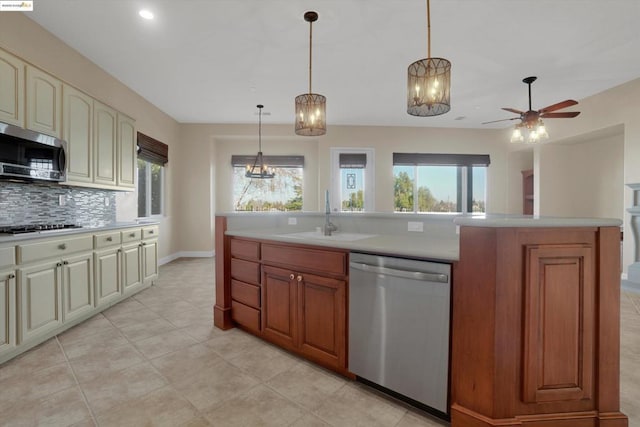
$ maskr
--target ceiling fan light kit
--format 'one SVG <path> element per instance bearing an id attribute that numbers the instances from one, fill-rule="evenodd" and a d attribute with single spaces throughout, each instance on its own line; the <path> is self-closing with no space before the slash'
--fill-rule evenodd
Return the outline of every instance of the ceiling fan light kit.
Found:
<path id="1" fill-rule="evenodd" d="M 415 62 L 409 65 L 408 69 L 407 90 L 407 113 L 411 115 L 424 117 L 441 115 L 447 113 L 450 109 L 451 62 L 443 58 L 431 57 L 430 32 L 430 0 L 427 0 L 427 58 Z"/>
<path id="2" fill-rule="evenodd" d="M 312 80 L 312 25 L 318 18 L 318 14 L 313 11 L 309 11 L 304 14 L 305 21 L 309 22 L 309 88 L 308 93 L 302 94 L 295 98 L 295 134 L 305 136 L 320 136 L 326 134 L 326 97 L 322 95 L 313 93 L 311 84 Z"/>
<path id="3" fill-rule="evenodd" d="M 481 123 L 484 124 L 514 120 L 520 120 L 520 123 L 516 124 L 510 140 L 513 143 L 524 142 L 535 143 L 548 138 L 548 133 L 542 119 L 557 118 L 572 118 L 578 116 L 581 112 L 554 112 L 556 111 L 579 103 L 574 100 L 566 100 L 546 107 L 536 111 L 532 110 L 531 95 L 531 85 L 538 77 L 532 76 L 523 79 L 523 83 L 528 84 L 528 95 L 529 107 L 528 111 L 522 111 L 512 108 L 503 108 L 501 109 L 520 115 L 517 117 Z M 524 133 L 528 133 L 526 139 Z"/>

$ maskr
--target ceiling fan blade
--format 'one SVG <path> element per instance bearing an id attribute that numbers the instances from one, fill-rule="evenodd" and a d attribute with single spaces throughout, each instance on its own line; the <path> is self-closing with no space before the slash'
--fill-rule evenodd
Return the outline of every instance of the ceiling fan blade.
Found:
<path id="1" fill-rule="evenodd" d="M 577 116 L 581 113 L 579 112 L 559 112 L 555 113 L 544 113 L 539 116 L 542 118 L 572 118 Z"/>
<path id="2" fill-rule="evenodd" d="M 566 100 L 546 107 L 539 110 L 539 113 L 543 114 L 549 112 L 554 111 L 578 104 L 578 102 L 574 100 Z"/>
<path id="3" fill-rule="evenodd" d="M 524 114 L 524 112 L 513 108 L 502 108 L 503 110 L 515 113 L 520 115 Z"/>
<path id="4" fill-rule="evenodd" d="M 481 123 L 482 125 L 487 124 L 499 122 L 505 121 L 518 120 L 521 118 L 517 117 L 513 117 L 515 118 L 504 119 L 491 121 Z"/>

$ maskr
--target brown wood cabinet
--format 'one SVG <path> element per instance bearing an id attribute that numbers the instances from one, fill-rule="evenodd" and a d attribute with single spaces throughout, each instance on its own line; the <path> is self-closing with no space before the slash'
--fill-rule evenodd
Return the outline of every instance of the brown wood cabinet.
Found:
<path id="1" fill-rule="evenodd" d="M 454 270 L 452 333 L 452 390 L 451 403 L 452 426 L 618 427 L 627 426 L 627 418 L 619 410 L 619 304 L 620 292 L 618 227 L 563 228 L 514 228 L 460 227 L 460 261 Z"/>
<path id="2" fill-rule="evenodd" d="M 214 308 L 214 324 L 223 329 L 237 326 L 326 367 L 347 375 L 347 273 L 348 251 L 324 249 L 301 245 L 281 244 L 250 239 L 225 236 L 216 240 L 216 251 L 221 246 L 223 256 L 216 258 L 216 304 Z M 220 225 L 224 226 L 224 218 L 217 218 Z"/>

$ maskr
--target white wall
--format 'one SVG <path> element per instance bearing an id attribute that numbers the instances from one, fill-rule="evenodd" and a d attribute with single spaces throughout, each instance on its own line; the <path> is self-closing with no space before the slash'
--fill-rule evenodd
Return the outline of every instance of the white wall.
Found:
<path id="1" fill-rule="evenodd" d="M 624 183 L 623 176 L 624 154 L 624 142 L 623 135 L 619 134 L 601 139 L 542 145 L 539 151 L 540 161 L 539 165 L 540 185 L 538 196 L 540 197 L 540 215 L 548 216 L 624 218 Z"/>
<path id="2" fill-rule="evenodd" d="M 520 145 L 515 147 L 519 151 L 512 151 L 508 153 L 507 172 L 507 201 L 506 212 L 513 214 L 523 214 L 523 198 L 522 171 L 533 169 L 533 148 L 529 146 Z"/>

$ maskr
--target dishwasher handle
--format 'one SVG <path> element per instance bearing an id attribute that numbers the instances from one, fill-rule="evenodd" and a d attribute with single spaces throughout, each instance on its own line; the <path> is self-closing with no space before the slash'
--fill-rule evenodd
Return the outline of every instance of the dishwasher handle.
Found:
<path id="1" fill-rule="evenodd" d="M 362 271 L 398 277 L 431 282 L 448 283 L 448 277 L 446 274 L 429 272 L 422 272 L 403 270 L 367 264 L 365 263 L 359 263 L 351 261 L 350 263 L 350 267 Z"/>

